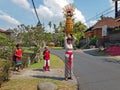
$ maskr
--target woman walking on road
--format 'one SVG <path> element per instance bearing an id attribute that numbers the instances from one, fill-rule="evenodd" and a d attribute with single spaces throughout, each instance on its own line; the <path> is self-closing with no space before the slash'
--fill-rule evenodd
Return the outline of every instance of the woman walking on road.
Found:
<path id="1" fill-rule="evenodd" d="M 65 80 L 72 79 L 72 75 L 73 71 L 72 73 L 73 63 L 73 44 L 75 43 L 76 39 L 71 33 L 69 38 L 68 36 L 67 38 L 66 34 L 64 39 L 65 45 L 65 51 L 66 49 L 65 56 Z"/>

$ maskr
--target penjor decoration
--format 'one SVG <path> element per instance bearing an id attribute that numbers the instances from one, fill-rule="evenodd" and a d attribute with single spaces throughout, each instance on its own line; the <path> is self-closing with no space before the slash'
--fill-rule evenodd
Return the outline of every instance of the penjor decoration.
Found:
<path id="1" fill-rule="evenodd" d="M 73 32 L 73 19 L 72 21 L 75 9 L 75 7 L 71 4 L 68 5 L 66 5 L 63 9 L 64 12 L 63 12 L 66 19 L 66 21 L 64 31 L 67 35 Z"/>

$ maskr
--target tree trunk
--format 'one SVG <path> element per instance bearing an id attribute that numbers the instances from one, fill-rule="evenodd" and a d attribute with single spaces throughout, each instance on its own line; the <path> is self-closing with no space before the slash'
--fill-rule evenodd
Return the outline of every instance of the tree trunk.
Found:
<path id="1" fill-rule="evenodd" d="M 34 61 L 35 63 L 40 62 L 41 52 L 41 51 L 42 50 L 38 49 L 35 56 Z"/>

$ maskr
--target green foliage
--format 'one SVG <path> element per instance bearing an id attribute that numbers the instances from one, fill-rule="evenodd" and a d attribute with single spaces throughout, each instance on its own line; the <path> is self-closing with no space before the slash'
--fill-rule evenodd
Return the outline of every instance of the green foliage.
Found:
<path id="1" fill-rule="evenodd" d="M 31 57 L 29 58 L 31 61 L 32 63 L 35 56 L 35 55 L 34 51 L 35 53 L 37 49 L 34 47 L 35 48 L 31 48 L 27 50 L 23 50 L 22 65 L 22 68 L 24 68 L 28 67 L 28 62 L 29 64 L 28 57 Z"/>
<path id="2" fill-rule="evenodd" d="M 28 67 L 28 54 L 23 54 L 22 61 L 22 68 L 24 68 Z"/>
<path id="3" fill-rule="evenodd" d="M 87 26 L 82 23 L 79 21 L 75 23 L 74 26 L 74 33 L 78 33 L 79 32 L 80 33 L 87 29 Z"/>
<path id="4" fill-rule="evenodd" d="M 0 33 L 0 48 L 1 46 L 0 51 L 0 58 L 2 58 L 7 60 L 11 60 L 13 51 L 15 44 L 15 39 L 14 35 L 10 34 L 11 35 L 7 35 L 3 33 Z"/>
<path id="5" fill-rule="evenodd" d="M 0 84 L 1 84 L 5 81 L 9 79 L 10 71 L 9 72 L 11 64 L 10 61 L 4 60 L 5 59 L 0 59 Z"/>
<path id="6" fill-rule="evenodd" d="M 28 49 L 29 50 L 24 50 L 24 54 L 25 53 L 31 54 L 34 53 L 34 50 Z"/>
<path id="7" fill-rule="evenodd" d="M 61 47 L 54 47 L 51 49 L 58 50 L 63 50 L 65 48 Z"/>
<path id="8" fill-rule="evenodd" d="M 50 33 L 44 33 L 45 36 L 45 40 L 47 46 L 50 42 L 53 42 L 53 35 Z"/>
<path id="9" fill-rule="evenodd" d="M 96 39 L 97 41 L 99 37 L 97 36 L 92 36 L 94 37 L 90 38 L 90 43 L 91 45 L 95 45 L 96 43 Z"/>
<path id="10" fill-rule="evenodd" d="M 0 46 L 5 45 L 6 45 L 6 44 L 8 41 L 7 35 L 3 34 L 5 33 L 0 33 Z"/>
<path id="11" fill-rule="evenodd" d="M 6 60 L 11 60 L 12 58 L 13 50 L 12 46 L 6 45 L 8 46 L 2 46 L 2 49 L 0 49 L 0 58 L 2 58 Z"/>
<path id="12" fill-rule="evenodd" d="M 20 29 L 21 29 L 21 32 L 18 33 L 17 36 L 20 41 L 21 39 L 22 44 L 25 46 L 35 46 L 39 48 L 41 47 L 43 42 L 45 38 L 45 33 L 44 35 L 45 30 L 44 32 L 44 27 L 41 26 L 43 25 L 36 26 L 32 27 L 34 26 L 28 26 L 30 25 L 26 26 L 23 24 L 24 25 L 20 25 L 19 28 Z M 16 30 L 19 31 L 20 31 L 20 30 Z"/>
<path id="13" fill-rule="evenodd" d="M 78 46 L 79 47 L 80 42 L 79 44 L 80 38 L 84 37 L 84 32 L 87 28 L 88 27 L 79 21 L 75 23 L 73 29 L 74 29 L 73 32 L 75 35 L 77 39 L 76 42 L 76 46 Z"/>
<path id="14" fill-rule="evenodd" d="M 52 26 L 52 22 L 50 20 L 48 24 L 51 29 Z"/>
<path id="15" fill-rule="evenodd" d="M 53 41 L 55 44 L 55 46 L 63 46 L 64 40 L 64 38 L 63 33 L 54 33 L 53 36 Z"/>
<path id="16" fill-rule="evenodd" d="M 65 27 L 65 21 L 61 21 L 63 22 L 59 22 L 59 32 L 63 32 Z"/>

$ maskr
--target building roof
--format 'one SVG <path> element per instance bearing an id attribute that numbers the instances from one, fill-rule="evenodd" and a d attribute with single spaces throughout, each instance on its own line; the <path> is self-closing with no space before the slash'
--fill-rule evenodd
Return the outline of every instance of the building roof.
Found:
<path id="1" fill-rule="evenodd" d="M 83 32 L 88 32 L 92 30 L 93 26 L 89 28 L 85 31 Z"/>
<path id="2" fill-rule="evenodd" d="M 107 18 L 104 18 L 96 23 L 94 26 L 95 27 L 101 27 L 107 25 L 107 27 L 113 28 L 116 27 L 120 26 L 120 22 L 118 22 L 113 18 L 109 17 L 105 17 Z"/>
<path id="3" fill-rule="evenodd" d="M 0 29 L 0 32 L 3 32 L 1 33 L 6 32 L 4 30 Z"/>

